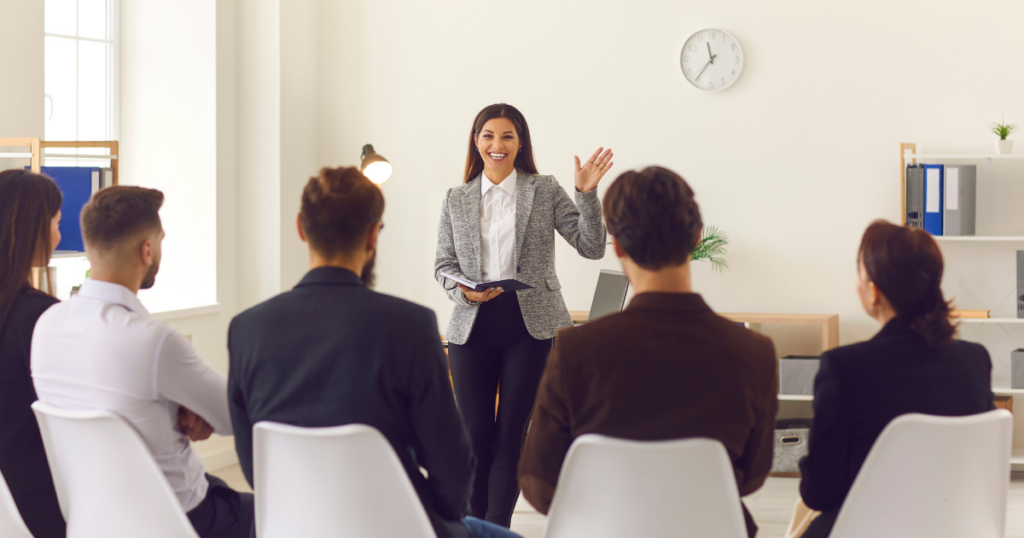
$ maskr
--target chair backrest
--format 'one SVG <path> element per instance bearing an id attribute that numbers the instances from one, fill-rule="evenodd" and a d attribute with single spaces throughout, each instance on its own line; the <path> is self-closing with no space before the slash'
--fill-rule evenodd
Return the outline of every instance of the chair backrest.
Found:
<path id="1" fill-rule="evenodd" d="M 254 482 L 257 536 L 261 538 L 301 537 L 310 538 L 349 536 L 364 538 L 437 538 L 417 493 L 388 440 L 375 428 L 360 424 L 318 428 L 307 428 L 265 421 L 254 425 Z"/>
<path id="2" fill-rule="evenodd" d="M 32 538 L 32 535 L 25 524 L 16 505 L 12 495 L 2 474 L 0 474 L 0 536 L 7 538 Z"/>
<path id="3" fill-rule="evenodd" d="M 37 401 L 32 406 L 40 429 L 61 509 L 67 522 L 68 538 L 88 537 L 131 538 L 142 536 L 152 538 L 198 538 L 181 505 L 145 443 L 134 429 L 118 415 L 104 411 L 68 411 Z"/>
<path id="4" fill-rule="evenodd" d="M 566 456 L 550 511 L 545 534 L 545 538 L 605 538 L 629 536 L 642 536 L 648 538 L 690 536 L 725 538 L 747 538 L 734 470 L 722 444 L 715 440 L 702 438 L 649 442 L 631 441 L 590 434 L 577 438 Z"/>
<path id="5" fill-rule="evenodd" d="M 833 527 L 832 538 L 857 538 L 868 536 L 875 538 L 943 538 L 947 537 L 1000 538 L 1004 536 L 1009 481 L 1013 420 L 1011 414 L 1005 410 L 994 411 L 963 417 L 943 417 L 915 414 L 900 416 L 887 425 L 875 443 L 857 476 Z"/>

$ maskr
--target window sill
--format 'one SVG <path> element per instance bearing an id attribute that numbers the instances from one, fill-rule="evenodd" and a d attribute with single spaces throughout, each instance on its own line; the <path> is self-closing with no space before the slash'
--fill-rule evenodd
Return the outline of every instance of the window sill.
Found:
<path id="1" fill-rule="evenodd" d="M 211 304 L 179 309 L 163 310 L 156 308 L 150 311 L 151 318 L 162 321 L 167 321 L 177 319 L 215 314 L 221 312 L 222 306 L 218 303 Z"/>

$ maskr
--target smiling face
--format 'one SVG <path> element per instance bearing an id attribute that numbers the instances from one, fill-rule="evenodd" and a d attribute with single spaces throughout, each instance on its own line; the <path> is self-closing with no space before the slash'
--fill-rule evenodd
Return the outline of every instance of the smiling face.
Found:
<path id="1" fill-rule="evenodd" d="M 497 117 L 486 122 L 476 137 L 476 143 L 477 149 L 484 163 L 486 175 L 492 180 L 502 181 L 512 172 L 517 154 L 522 147 L 522 143 L 512 121 L 503 117 Z"/>

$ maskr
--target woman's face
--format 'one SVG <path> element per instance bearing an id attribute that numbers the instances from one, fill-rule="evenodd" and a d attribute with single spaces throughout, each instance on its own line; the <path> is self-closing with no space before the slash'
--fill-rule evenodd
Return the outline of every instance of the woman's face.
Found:
<path id="1" fill-rule="evenodd" d="M 50 229 L 51 242 L 49 256 L 51 256 L 56 247 L 60 242 L 62 238 L 59 227 L 61 221 L 62 215 L 61 211 L 59 210 L 51 220 L 51 231 Z"/>
<path id="2" fill-rule="evenodd" d="M 862 261 L 858 261 L 858 268 L 857 291 L 864 311 L 871 317 L 876 317 L 878 306 L 878 291 L 876 286 L 871 282 L 864 265 Z"/>
<path id="3" fill-rule="evenodd" d="M 51 220 L 50 225 L 50 241 L 49 250 L 46 252 L 41 252 L 43 249 L 41 244 L 37 250 L 40 267 L 48 264 L 51 256 L 56 247 L 60 242 L 62 237 L 59 229 L 59 225 L 61 221 L 62 214 L 60 210 L 58 211 Z"/>
<path id="4" fill-rule="evenodd" d="M 487 121 L 476 138 L 476 144 L 487 171 L 500 172 L 506 174 L 500 177 L 492 177 L 491 179 L 500 180 L 509 175 L 514 167 L 515 158 L 522 144 L 514 125 L 508 118 L 500 117 Z"/>

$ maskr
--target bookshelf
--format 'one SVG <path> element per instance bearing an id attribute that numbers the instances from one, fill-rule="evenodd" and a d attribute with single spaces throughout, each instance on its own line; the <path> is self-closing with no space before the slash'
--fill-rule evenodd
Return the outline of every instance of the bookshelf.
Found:
<path id="1" fill-rule="evenodd" d="M 906 167 L 910 164 L 916 164 L 920 161 L 929 161 L 943 163 L 947 161 L 970 161 L 992 165 L 994 161 L 1024 161 L 1024 153 L 1002 154 L 942 153 L 918 153 L 916 143 L 901 143 L 900 148 L 900 162 L 901 224 L 906 225 Z M 1024 250 L 1024 240 L 1024 235 L 978 235 L 974 236 L 933 236 L 946 257 L 953 256 L 955 252 L 963 255 L 963 249 L 968 249 L 972 252 L 986 244 L 991 244 L 997 250 L 1007 249 Z M 1018 411 L 1015 415 L 1014 436 L 1011 463 L 1016 471 L 1024 467 L 1024 404 L 1024 389 L 1012 389 L 1008 381 L 992 381 L 992 392 L 999 396 L 1011 396 L 1018 400 Z M 1000 327 L 1003 336 L 1013 339 L 1009 331 L 1020 331 L 1014 327 L 1024 325 L 1024 320 L 1013 317 L 994 317 L 990 318 L 956 318 L 963 328 L 972 327 L 979 329 L 985 326 Z M 1002 354 L 993 352 L 993 345 L 990 341 L 986 346 L 992 359 L 994 372 L 996 364 L 1005 364 L 1010 358 Z M 964 245 L 954 250 L 954 245 Z M 1018 413 L 1021 417 L 1019 424 L 1017 417 Z M 972 243 L 977 247 L 969 247 Z M 966 288 L 962 280 L 960 284 Z"/>

